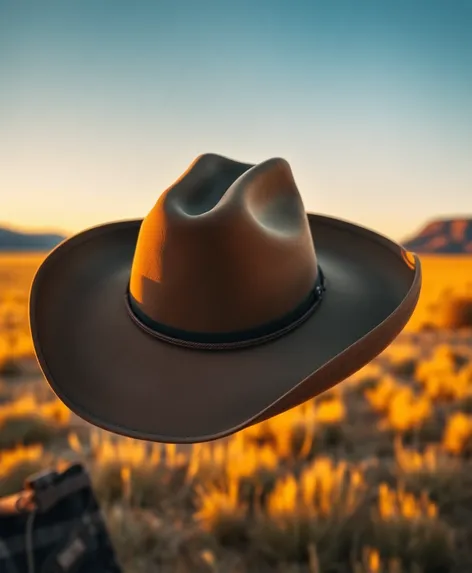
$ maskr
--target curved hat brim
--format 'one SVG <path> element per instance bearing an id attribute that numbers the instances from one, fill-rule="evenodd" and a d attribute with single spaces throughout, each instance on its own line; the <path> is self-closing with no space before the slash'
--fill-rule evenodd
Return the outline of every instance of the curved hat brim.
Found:
<path id="1" fill-rule="evenodd" d="M 201 442 L 223 437 L 308 400 L 354 373 L 381 352 L 403 329 L 416 306 L 421 286 L 421 270 L 418 258 L 380 235 L 345 221 L 308 214 L 319 263 L 326 279 L 326 292 L 320 307 L 305 323 L 281 338 L 262 345 L 238 350 L 216 351 L 185 349 L 159 340 L 143 332 L 129 317 L 124 299 L 141 220 L 112 223 L 89 229 L 63 242 L 46 258 L 34 278 L 30 299 L 30 321 L 33 340 L 40 367 L 54 392 L 73 412 L 90 423 L 116 433 L 153 441 L 177 443 Z"/>

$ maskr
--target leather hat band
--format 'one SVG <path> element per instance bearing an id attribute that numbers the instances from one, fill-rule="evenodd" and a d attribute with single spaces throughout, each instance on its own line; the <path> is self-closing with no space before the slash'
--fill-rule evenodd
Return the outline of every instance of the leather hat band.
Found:
<path id="1" fill-rule="evenodd" d="M 151 319 L 142 312 L 130 294 L 128 288 L 125 297 L 125 303 L 131 318 L 145 332 L 163 341 L 183 347 L 210 350 L 216 350 L 235 349 L 258 345 L 280 337 L 300 326 L 314 312 L 321 302 L 325 291 L 325 279 L 320 267 L 318 267 L 318 274 L 316 282 L 308 297 L 303 300 L 296 308 L 280 318 L 252 329 L 234 332 L 212 333 L 193 332 L 174 328 Z"/>

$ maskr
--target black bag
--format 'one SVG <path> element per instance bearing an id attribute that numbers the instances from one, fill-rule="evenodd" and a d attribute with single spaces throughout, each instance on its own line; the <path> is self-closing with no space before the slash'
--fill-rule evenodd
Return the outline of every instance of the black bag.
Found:
<path id="1" fill-rule="evenodd" d="M 49 471 L 34 475 L 25 481 L 25 489 L 20 493 L 0 499 L 0 573 L 122 573 L 117 563 L 114 551 L 96 498 L 86 469 L 80 464 L 74 464 L 61 473 Z"/>

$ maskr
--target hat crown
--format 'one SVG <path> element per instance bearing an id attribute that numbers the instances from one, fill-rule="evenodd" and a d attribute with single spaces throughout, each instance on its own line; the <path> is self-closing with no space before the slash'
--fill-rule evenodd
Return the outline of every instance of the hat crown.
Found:
<path id="1" fill-rule="evenodd" d="M 129 293 L 133 306 L 144 317 L 163 326 L 187 332 L 208 333 L 229 333 L 253 329 L 277 320 L 291 312 L 311 294 L 318 276 L 317 260 L 307 216 L 289 164 L 282 158 L 273 158 L 256 165 L 245 164 L 214 154 L 206 154 L 198 157 L 175 183 L 164 191 L 142 223 L 137 242 L 130 276 Z"/>

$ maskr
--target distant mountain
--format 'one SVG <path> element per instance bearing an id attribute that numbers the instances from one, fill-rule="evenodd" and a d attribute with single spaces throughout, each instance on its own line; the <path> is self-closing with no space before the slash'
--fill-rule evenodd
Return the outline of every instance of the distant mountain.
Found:
<path id="1" fill-rule="evenodd" d="M 429 223 L 416 235 L 403 242 L 403 246 L 407 249 L 418 253 L 457 254 L 472 254 L 472 218 L 448 218 L 444 219 L 433 220 Z"/>
<path id="2" fill-rule="evenodd" d="M 58 234 L 38 233 L 24 233 L 11 230 L 4 227 L 0 227 L 0 251 L 49 251 L 66 238 L 64 236 Z"/>

